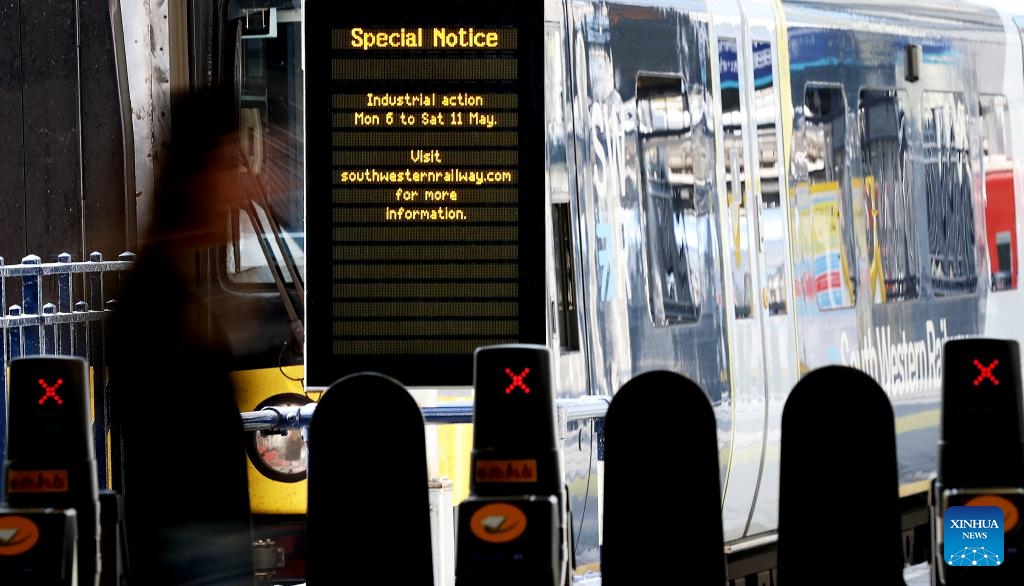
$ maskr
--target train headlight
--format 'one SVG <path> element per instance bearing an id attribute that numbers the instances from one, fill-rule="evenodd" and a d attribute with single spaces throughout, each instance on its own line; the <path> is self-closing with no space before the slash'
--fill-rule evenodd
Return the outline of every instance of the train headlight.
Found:
<path id="1" fill-rule="evenodd" d="M 308 449 L 301 430 L 291 429 L 284 433 L 251 432 L 251 441 L 247 444 L 248 454 L 256 469 L 262 474 L 273 480 L 284 482 L 297 482 L 306 478 L 308 463 Z M 257 406 L 256 410 L 272 407 L 299 407 L 311 402 L 306 396 L 289 393 L 275 395 L 266 399 Z"/>

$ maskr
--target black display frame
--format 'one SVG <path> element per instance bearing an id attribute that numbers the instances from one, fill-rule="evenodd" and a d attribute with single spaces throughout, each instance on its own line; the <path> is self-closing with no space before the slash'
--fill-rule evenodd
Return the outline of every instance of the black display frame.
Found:
<path id="1" fill-rule="evenodd" d="M 477 346 L 516 343 L 544 344 L 545 330 L 545 207 L 544 34 L 543 3 L 536 0 L 520 3 L 491 0 L 449 0 L 397 7 L 383 3 L 343 3 L 326 0 L 310 0 L 304 7 L 305 178 L 306 262 L 305 385 L 310 388 L 326 388 L 342 377 L 359 372 L 380 372 L 408 386 L 455 387 L 473 384 L 473 351 L 429 353 L 362 352 L 347 354 L 334 351 L 335 305 L 367 300 L 336 299 L 334 277 L 351 264 L 336 259 L 334 188 L 333 142 L 335 133 L 348 131 L 334 127 L 332 100 L 336 93 L 357 94 L 373 89 L 375 93 L 446 90 L 483 93 L 501 83 L 503 89 L 512 86 L 517 97 L 516 120 L 517 141 L 516 228 L 517 265 L 514 278 L 492 281 L 516 286 L 516 335 L 506 338 L 480 337 Z M 516 57 L 516 81 L 473 82 L 445 80 L 396 81 L 336 80 L 331 69 L 336 58 L 398 59 L 417 51 L 429 58 L 438 50 L 401 48 L 368 50 L 336 49 L 331 44 L 336 31 L 357 27 L 367 30 L 410 31 L 435 27 L 473 27 L 476 31 L 513 27 L 516 31 L 517 46 L 503 55 Z M 425 281 L 448 284 L 455 291 L 463 285 L 481 280 L 455 278 Z M 487 56 L 486 49 L 457 49 L 444 55 Z M 390 315 L 364 315 L 360 319 L 385 325 Z M 444 319 L 436 316 L 411 321 L 435 325 Z M 368 337 L 358 343 L 372 344 L 381 340 Z M 391 338 L 405 341 L 407 333 Z M 508 319 L 481 316 L 477 319 Z"/>

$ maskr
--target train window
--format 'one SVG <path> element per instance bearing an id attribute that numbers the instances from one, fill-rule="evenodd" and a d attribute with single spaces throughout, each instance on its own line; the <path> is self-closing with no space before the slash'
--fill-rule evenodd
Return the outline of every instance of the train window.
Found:
<path id="1" fill-rule="evenodd" d="M 870 292 L 875 303 L 884 303 L 916 298 L 919 290 L 918 259 L 915 230 L 913 192 L 911 184 L 912 173 L 906 173 L 908 165 L 913 158 L 908 134 L 905 93 L 894 90 L 863 90 L 860 95 L 859 118 L 863 176 L 861 184 L 866 206 L 866 232 L 868 248 Z"/>
<path id="2" fill-rule="evenodd" d="M 734 294 L 734 316 L 739 319 L 752 317 L 754 293 L 751 273 L 750 214 L 747 174 L 743 161 L 743 130 L 745 113 L 740 95 L 737 44 L 736 39 L 723 37 L 718 42 L 719 57 L 726 187 L 730 233 L 726 245 L 732 249 L 727 262 L 731 268 Z"/>
<path id="3" fill-rule="evenodd" d="M 969 122 L 968 111 L 962 95 L 948 92 L 925 92 L 922 96 L 922 137 L 923 141 L 927 206 L 929 266 L 935 295 L 941 296 L 974 292 L 977 284 L 975 227 L 973 204 L 973 178 L 969 149 Z"/>
<path id="4" fill-rule="evenodd" d="M 778 153 L 779 151 L 777 133 L 772 51 L 770 42 L 754 41 L 752 45 L 754 80 L 754 118 L 757 130 L 758 190 L 761 195 L 761 219 L 759 236 L 765 251 L 764 257 L 766 265 L 765 286 L 768 296 L 768 310 L 770 315 L 787 314 L 785 250 L 787 243 L 784 231 L 784 213 L 780 205 Z"/>
<path id="5" fill-rule="evenodd" d="M 1013 163 L 1011 156 L 1010 124 L 1007 98 L 1003 96 L 982 95 L 980 105 L 984 146 L 983 170 L 986 195 L 986 236 L 990 259 L 992 290 L 1017 289 L 1016 228 L 1015 197 Z"/>
<path id="6" fill-rule="evenodd" d="M 846 108 L 844 95 L 840 88 L 808 86 L 805 92 L 804 133 L 805 160 L 811 212 L 811 239 L 814 295 L 819 309 L 833 309 L 851 307 L 855 303 L 857 270 L 852 220 L 852 205 L 846 172 Z"/>
<path id="7" fill-rule="evenodd" d="M 570 205 L 566 202 L 552 205 L 555 280 L 557 292 L 557 312 L 560 347 L 567 351 L 579 350 L 579 330 L 574 273 L 572 227 Z"/>
<path id="8" fill-rule="evenodd" d="M 681 76 L 648 76 L 640 75 L 637 80 L 637 108 L 648 239 L 648 272 L 652 318 L 656 326 L 697 321 L 700 309 L 694 285 L 699 279 L 691 273 L 699 256 L 700 229 L 702 213 L 694 201 L 693 139 L 691 128 L 691 112 Z"/>
<path id="9" fill-rule="evenodd" d="M 227 280 L 238 285 L 270 286 L 278 279 L 290 283 L 301 278 L 304 268 L 303 132 L 301 49 L 301 19 L 297 1 L 292 8 L 285 2 L 278 8 L 240 9 L 232 5 L 232 15 L 241 31 L 238 47 L 237 83 L 239 88 L 240 148 L 246 173 L 243 182 L 248 197 L 244 210 L 233 219 L 232 243 L 224 258 Z"/>

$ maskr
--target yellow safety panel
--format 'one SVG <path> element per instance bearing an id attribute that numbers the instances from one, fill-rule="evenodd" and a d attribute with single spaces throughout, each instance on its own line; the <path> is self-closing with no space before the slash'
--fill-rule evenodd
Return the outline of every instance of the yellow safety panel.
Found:
<path id="1" fill-rule="evenodd" d="M 305 394 L 301 381 L 304 369 L 300 366 L 257 369 L 232 373 L 232 379 L 236 389 L 236 401 L 241 411 L 254 411 L 259 404 L 272 396 L 287 393 Z M 247 467 L 251 510 L 253 514 L 305 514 L 307 507 L 307 481 L 283 482 L 268 478 L 257 470 L 251 461 L 247 461 Z"/>

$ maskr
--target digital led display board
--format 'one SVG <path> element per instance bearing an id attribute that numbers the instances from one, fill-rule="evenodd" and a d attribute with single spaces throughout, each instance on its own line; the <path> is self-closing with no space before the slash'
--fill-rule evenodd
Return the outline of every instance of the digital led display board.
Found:
<path id="1" fill-rule="evenodd" d="M 311 0 L 304 7 L 306 211 L 306 385 L 325 388 L 344 375 L 368 371 L 382 372 L 408 386 L 472 385 L 473 351 L 481 345 L 544 342 L 544 238 L 543 3 L 463 0 L 396 5 L 384 3 Z"/>
<path id="2" fill-rule="evenodd" d="M 942 442 L 974 447 L 980 437 L 986 442 L 1003 442 L 1007 445 L 1020 445 L 1023 439 L 1021 426 L 1024 421 L 1024 408 L 1021 403 L 1020 357 L 1018 343 L 1013 340 L 977 337 L 947 341 L 943 346 L 942 383 Z"/>

